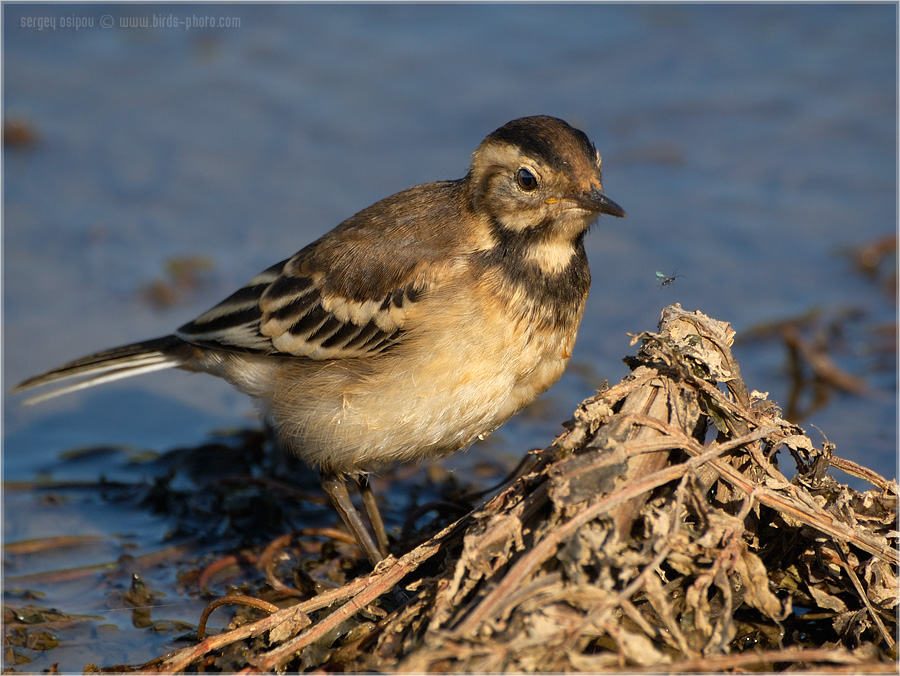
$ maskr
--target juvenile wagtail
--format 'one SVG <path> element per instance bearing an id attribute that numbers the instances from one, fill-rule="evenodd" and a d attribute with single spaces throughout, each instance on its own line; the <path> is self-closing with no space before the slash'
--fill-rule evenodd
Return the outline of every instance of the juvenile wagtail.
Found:
<path id="1" fill-rule="evenodd" d="M 268 268 L 219 304 L 167 336 L 96 353 L 22 382 L 15 391 L 81 378 L 33 398 L 30 403 L 121 378 L 171 367 L 217 375 L 256 400 L 282 444 L 321 473 L 322 483 L 340 515 L 373 566 L 387 554 L 387 539 L 365 477 L 388 463 L 438 458 L 465 448 L 498 427 L 557 381 L 569 360 L 588 294 L 591 277 L 582 239 L 599 214 L 623 217 L 626 212 L 602 193 L 600 155 L 585 134 L 554 117 L 540 116 L 515 119 L 487 136 L 473 153 L 470 170 L 463 178 L 414 186 L 364 209 L 288 259 Z M 345 482 L 347 476 L 359 479 L 374 538 L 351 503 Z"/>

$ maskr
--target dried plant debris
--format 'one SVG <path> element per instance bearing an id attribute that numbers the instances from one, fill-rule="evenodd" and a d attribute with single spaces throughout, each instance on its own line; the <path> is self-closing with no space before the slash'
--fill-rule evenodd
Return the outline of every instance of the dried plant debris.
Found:
<path id="1" fill-rule="evenodd" d="M 815 308 L 797 315 L 758 325 L 742 332 L 740 339 L 742 343 L 782 344 L 786 353 L 786 374 L 790 389 L 783 401 L 786 419 L 799 422 L 830 404 L 835 396 L 841 394 L 863 397 L 879 396 L 877 380 L 890 378 L 896 372 L 897 343 L 896 302 L 897 280 L 897 235 L 892 233 L 844 252 L 856 272 L 884 292 L 873 294 L 851 306 Z"/>
<path id="2" fill-rule="evenodd" d="M 638 354 L 627 361 L 633 373 L 582 403 L 564 434 L 546 449 L 531 453 L 513 480 L 477 509 L 398 557 L 387 558 L 371 573 L 282 608 L 261 619 L 238 619 L 226 630 L 143 666 L 146 672 L 295 670 L 423 672 L 784 671 L 788 670 L 896 672 L 898 584 L 897 483 L 835 456 L 829 443 L 817 448 L 799 427 L 783 419 L 779 407 L 745 385 L 730 350 L 734 334 L 728 325 L 674 306 L 664 310 L 658 333 L 640 333 Z M 860 493 L 838 483 L 828 472 L 835 465 L 874 484 L 871 490 Z M 790 479 L 778 465 L 794 465 Z"/>
<path id="3" fill-rule="evenodd" d="M 881 287 L 887 296 L 895 299 L 897 291 L 897 236 L 895 232 L 869 242 L 849 252 L 852 263 L 858 271 Z"/>
<path id="4" fill-rule="evenodd" d="M 775 342 L 783 344 L 787 357 L 786 371 L 790 389 L 785 406 L 785 417 L 793 421 L 802 420 L 828 405 L 836 394 L 843 393 L 858 396 L 871 396 L 874 390 L 862 376 L 853 373 L 840 364 L 847 361 L 860 362 L 858 369 L 874 373 L 892 371 L 896 368 L 893 343 L 888 350 L 880 328 L 874 332 L 864 324 L 867 320 L 865 313 L 857 309 L 831 310 L 827 311 L 813 310 L 798 316 L 756 326 L 741 335 L 742 343 Z M 868 356 L 861 359 L 850 359 L 854 353 Z"/>
<path id="5" fill-rule="evenodd" d="M 215 266 L 209 258 L 202 256 L 182 256 L 171 258 L 165 262 L 165 278 L 153 280 L 140 289 L 140 296 L 156 309 L 161 310 L 177 305 L 192 297 L 195 292 L 209 286 L 212 272 Z"/>
<path id="6" fill-rule="evenodd" d="M 35 147 L 40 141 L 40 137 L 31 121 L 25 118 L 17 117 L 4 120 L 3 125 L 3 143 L 4 147 L 18 150 Z"/>

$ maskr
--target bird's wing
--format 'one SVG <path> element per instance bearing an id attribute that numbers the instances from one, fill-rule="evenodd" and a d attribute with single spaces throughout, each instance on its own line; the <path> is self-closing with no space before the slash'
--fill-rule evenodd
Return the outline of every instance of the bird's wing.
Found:
<path id="1" fill-rule="evenodd" d="M 372 254 L 378 243 L 368 247 L 344 245 L 340 237 L 332 236 L 308 247 L 291 258 L 264 271 L 224 301 L 176 331 L 174 335 L 104 351 L 66 364 L 15 386 L 15 392 L 80 377 L 79 381 L 31 398 L 25 403 L 34 403 L 86 387 L 155 370 L 178 366 L 190 361 L 189 345 L 260 354 L 305 357 L 318 360 L 376 355 L 400 341 L 409 328 L 407 318 L 410 307 L 428 291 L 425 276 L 415 273 L 422 263 L 421 256 L 389 250 Z"/>
<path id="2" fill-rule="evenodd" d="M 405 330 L 404 324 L 410 305 L 421 298 L 424 288 L 413 281 L 395 279 L 392 285 L 383 276 L 373 275 L 374 282 L 356 294 L 344 293 L 330 282 L 329 271 L 317 269 L 315 258 L 308 247 L 290 259 L 264 271 L 231 296 L 177 331 L 175 335 L 189 343 L 216 348 L 266 354 L 277 354 L 311 358 L 317 360 L 367 356 L 381 352 L 400 340 Z"/>
<path id="3" fill-rule="evenodd" d="M 435 290 L 466 246 L 460 247 L 461 228 L 451 226 L 459 221 L 459 180 L 415 186 L 365 209 L 285 261 L 264 271 L 232 296 L 175 332 L 178 337 L 190 343 L 224 349 L 305 357 L 318 360 L 368 356 L 384 351 L 411 330 L 409 319 L 412 306 Z"/>

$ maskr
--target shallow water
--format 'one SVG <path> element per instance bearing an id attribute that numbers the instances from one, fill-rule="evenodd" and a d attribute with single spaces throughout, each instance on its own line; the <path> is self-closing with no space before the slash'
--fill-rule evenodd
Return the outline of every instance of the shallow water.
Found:
<path id="1" fill-rule="evenodd" d="M 469 154 L 486 134 L 512 118 L 537 113 L 557 115 L 586 131 L 603 154 L 605 192 L 629 212 L 626 220 L 602 218 L 587 240 L 595 281 L 570 370 L 552 391 L 481 446 L 445 462 L 464 477 L 485 453 L 510 467 L 527 447 L 545 446 L 581 399 L 628 372 L 620 359 L 632 351 L 627 334 L 655 328 L 661 308 L 673 301 L 731 323 L 740 335 L 758 325 L 819 310 L 829 319 L 848 309 L 864 315 L 844 324 L 832 358 L 870 385 L 868 396 L 837 395 L 802 423 L 819 426 L 841 455 L 896 477 L 896 383 L 894 337 L 879 338 L 876 328 L 896 321 L 895 297 L 855 272 L 845 252 L 896 231 L 896 7 L 892 5 L 364 5 L 4 5 L 5 120 L 24 119 L 38 137 L 36 145 L 4 148 L 3 390 L 26 377 L 91 351 L 169 332 L 366 205 L 415 183 L 459 177 L 467 170 Z M 56 557 L 5 556 L 6 590 L 29 587 L 23 573 L 113 562 L 122 554 L 158 550 L 171 523 L 136 506 L 77 490 L 56 501 L 32 487 L 13 488 L 10 482 L 139 479 L 153 470 L 135 457 L 203 443 L 215 429 L 254 425 L 250 402 L 215 379 L 164 372 L 24 408 L 16 397 L 4 398 L 4 543 L 61 535 L 93 535 L 99 540 Z M 104 618 L 89 621 L 56 649 L 34 654 L 28 669 L 138 662 L 168 649 L 171 634 L 134 629 L 128 611 L 114 610 L 94 578 L 42 586 L 41 604 Z M 737 352 L 748 385 L 783 403 L 789 392 L 785 347 L 774 341 L 738 343 Z M 143 289 L 166 276 L 166 263 L 184 256 L 200 256 L 213 267 L 158 308 Z M 151 581 L 175 601 L 169 617 L 194 624 L 203 601 L 174 589 L 172 566 L 154 570 Z M 111 449 L 74 460 L 62 457 L 66 451 L 99 446 Z M 234 27 L 194 28 L 208 16 Z M 661 289 L 655 271 L 682 276 Z M 79 30 L 63 26 L 63 19 L 94 20 Z M 37 29 L 38 19 L 55 19 L 55 28 Z"/>

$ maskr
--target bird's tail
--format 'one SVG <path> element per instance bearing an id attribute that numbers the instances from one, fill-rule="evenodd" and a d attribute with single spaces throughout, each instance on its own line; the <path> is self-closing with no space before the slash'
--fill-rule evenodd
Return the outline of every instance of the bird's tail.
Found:
<path id="1" fill-rule="evenodd" d="M 158 370 L 180 366 L 185 362 L 185 349 L 191 347 L 176 336 L 172 335 L 161 338 L 132 344 L 104 351 L 70 362 L 43 374 L 27 379 L 14 387 L 11 392 L 18 392 L 77 378 L 77 381 L 57 387 L 27 399 L 24 404 L 33 404 L 78 390 L 129 377 Z"/>

